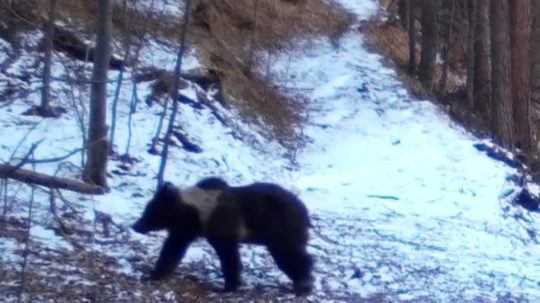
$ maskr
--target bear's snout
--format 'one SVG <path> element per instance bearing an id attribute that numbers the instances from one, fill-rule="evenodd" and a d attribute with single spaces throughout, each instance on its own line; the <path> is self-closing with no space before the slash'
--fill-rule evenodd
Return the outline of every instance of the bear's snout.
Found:
<path id="1" fill-rule="evenodd" d="M 141 234 L 145 234 L 149 231 L 148 228 L 146 228 L 144 223 L 140 220 L 138 220 L 132 225 L 132 229 L 136 232 Z"/>

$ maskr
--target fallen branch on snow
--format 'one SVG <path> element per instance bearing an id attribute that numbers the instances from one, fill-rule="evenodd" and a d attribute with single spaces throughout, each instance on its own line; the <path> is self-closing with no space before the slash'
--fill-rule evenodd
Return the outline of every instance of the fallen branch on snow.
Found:
<path id="1" fill-rule="evenodd" d="M 71 179 L 52 176 L 24 169 L 21 169 L 11 165 L 5 164 L 0 164 L 0 178 L 8 178 L 30 184 L 34 184 L 52 188 L 63 189 L 85 194 L 104 194 L 107 190 L 100 186 L 94 185 Z"/>

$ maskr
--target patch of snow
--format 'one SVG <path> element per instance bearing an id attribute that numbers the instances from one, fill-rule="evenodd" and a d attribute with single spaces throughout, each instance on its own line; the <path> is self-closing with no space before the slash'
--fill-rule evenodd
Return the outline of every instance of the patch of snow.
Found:
<path id="1" fill-rule="evenodd" d="M 0 259 L 2 263 L 17 263 L 21 261 L 22 259 L 19 255 L 15 254 L 16 249 L 17 250 L 22 249 L 21 245 L 16 241 L 12 239 L 6 238 L 2 238 L 2 241 L 0 241 L 0 251 L 2 251 L 2 254 L 0 254 Z"/>
<path id="2" fill-rule="evenodd" d="M 178 49 L 171 46 L 167 45 L 151 40 L 143 46 L 140 52 L 141 58 L 145 65 L 154 66 L 169 71 L 173 71 L 175 67 Z M 188 71 L 200 67 L 201 65 L 197 58 L 196 53 L 192 48 L 185 53 L 182 63 L 182 71 Z"/>
<path id="3" fill-rule="evenodd" d="M 347 278 L 335 267 L 360 267 L 372 273 L 362 282 L 356 279 L 348 280 L 349 291 L 357 292 L 363 297 L 385 292 L 390 297 L 398 298 L 405 293 L 416 298 L 427 296 L 443 302 L 456 300 L 448 289 L 468 289 L 467 298 L 501 296 L 511 288 L 513 294 L 539 300 L 540 264 L 537 257 L 540 246 L 527 232 L 539 228 L 537 214 L 530 214 L 531 222 L 523 224 L 504 215 L 504 206 L 508 201 L 498 199 L 501 192 L 517 189 L 508 179 L 517 171 L 485 156 L 472 146 L 479 141 L 455 123 L 432 103 L 415 99 L 408 95 L 393 71 L 384 66 L 380 56 L 368 53 L 358 33 L 349 33 L 343 39 L 339 51 L 324 40 L 311 42 L 311 53 L 304 55 L 298 54 L 292 64 L 286 55 L 274 65 L 274 74 L 282 74 L 287 69 L 295 75 L 282 79 L 283 83 L 295 82 L 295 87 L 312 87 L 311 92 L 306 95 L 312 101 L 311 126 L 304 131 L 314 141 L 297 157 L 301 169 L 295 177 L 295 184 L 314 215 L 321 218 L 320 230 L 338 242 L 325 243 L 326 249 L 335 253 L 319 269 L 338 281 Z M 340 1 L 347 7 L 355 6 L 361 18 L 373 1 Z M 333 224 L 323 224 L 331 219 Z"/>
<path id="4" fill-rule="evenodd" d="M 135 3 L 137 9 L 152 12 L 169 16 L 182 16 L 184 9 L 183 1 L 175 0 L 140 0 Z"/>
<path id="5" fill-rule="evenodd" d="M 32 240 L 46 242 L 50 246 L 54 248 L 59 249 L 68 250 L 68 251 L 72 250 L 72 246 L 62 237 L 55 234 L 53 230 L 47 229 L 40 225 L 33 224 L 31 228 L 30 235 L 31 233 Z"/>
<path id="6" fill-rule="evenodd" d="M 351 12 L 356 15 L 359 20 L 363 20 L 367 19 L 372 16 L 375 15 L 379 8 L 377 1 L 371 0 L 365 0 L 361 1 L 355 0 L 339 0 L 338 2 Z"/>

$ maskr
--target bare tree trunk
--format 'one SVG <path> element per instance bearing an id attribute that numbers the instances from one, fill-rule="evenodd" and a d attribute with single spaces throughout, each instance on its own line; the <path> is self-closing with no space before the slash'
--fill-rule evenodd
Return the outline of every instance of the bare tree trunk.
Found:
<path id="1" fill-rule="evenodd" d="M 117 112 L 117 108 L 124 76 L 124 65 L 120 69 L 118 76 L 113 100 L 112 99 L 111 120 L 110 138 L 109 143 L 109 153 L 112 154 L 114 153 L 115 138 L 116 132 Z M 128 59 L 129 53 L 129 46 L 126 47 L 124 58 L 124 63 Z"/>
<path id="2" fill-rule="evenodd" d="M 476 8 L 476 4 L 475 0 L 470 0 L 466 2 L 468 9 L 467 16 L 468 20 L 467 35 L 467 51 L 466 55 L 467 67 L 467 84 L 466 88 L 467 96 L 467 102 L 470 109 L 474 108 L 475 99 L 474 98 L 474 78 L 475 74 L 474 70 L 475 64 L 475 57 L 474 50 L 475 38 L 476 16 L 475 12 Z"/>
<path id="3" fill-rule="evenodd" d="M 414 74 L 416 71 L 416 49 L 417 37 L 415 25 L 416 8 L 417 4 L 416 5 L 417 0 L 407 0 L 406 5 L 407 3 L 407 9 L 408 13 L 407 15 L 409 19 L 407 23 L 408 23 L 409 48 L 409 66 L 408 64 L 409 73 Z"/>
<path id="4" fill-rule="evenodd" d="M 112 101 L 111 116 L 110 141 L 109 139 L 109 153 L 112 154 L 114 153 L 115 138 L 116 132 L 117 112 L 117 108 L 124 77 L 125 66 L 123 63 L 119 70 L 114 97 Z M 131 45 L 132 43 L 130 34 L 127 34 L 126 42 L 125 40 L 124 44 L 125 52 L 123 58 L 123 62 L 127 62 L 129 58 L 130 54 Z M 128 27 L 127 16 L 126 12 L 127 10 L 127 0 L 123 0 L 122 17 L 121 21 L 123 26 Z"/>
<path id="5" fill-rule="evenodd" d="M 532 104 L 537 111 L 533 111 L 533 115 L 535 124 L 534 127 L 535 131 L 534 133 L 537 137 L 540 132 L 540 112 L 537 112 L 540 107 L 540 52 L 538 51 L 540 48 L 540 0 L 533 0 L 533 24 L 531 36 L 531 46 L 530 51 L 531 67 L 531 100 Z M 538 144 L 536 137 L 535 139 L 535 144 Z M 539 147 L 536 147 L 537 152 Z"/>
<path id="6" fill-rule="evenodd" d="M 255 47 L 256 35 L 258 27 L 257 25 L 258 21 L 257 15 L 258 11 L 258 4 L 259 0 L 254 0 L 254 8 L 253 17 L 254 23 L 253 28 L 250 39 L 249 44 L 250 45 L 248 50 L 247 67 L 249 69 L 251 69 L 253 64 L 255 51 Z"/>
<path id="7" fill-rule="evenodd" d="M 133 133 L 133 115 L 136 111 L 137 102 L 138 98 L 137 91 L 137 83 L 136 81 L 132 81 L 132 96 L 130 102 L 128 118 L 128 134 L 125 152 L 125 156 L 129 159 L 130 147 L 131 149 L 131 144 Z"/>
<path id="8" fill-rule="evenodd" d="M 438 46 L 438 29 L 437 14 L 439 6 L 439 0 L 422 0 L 422 16 L 421 20 L 422 24 L 421 55 L 419 69 L 419 80 L 424 83 L 429 90 L 433 90 L 436 58 Z"/>
<path id="9" fill-rule="evenodd" d="M 87 144 L 88 146 L 88 159 L 83 174 L 85 181 L 101 186 L 107 187 L 106 173 L 108 150 L 106 118 L 106 97 L 107 76 L 111 52 L 112 9 L 112 0 L 99 0 L 97 21 L 96 25 L 97 31 L 94 66 L 93 70 L 90 103 L 89 135 Z"/>
<path id="10" fill-rule="evenodd" d="M 409 15 L 408 17 L 409 12 L 408 8 L 410 0 L 398 0 L 398 13 L 402 27 L 405 29 L 408 29 Z"/>
<path id="11" fill-rule="evenodd" d="M 56 10 L 57 0 L 49 0 L 49 12 L 48 17 L 49 19 L 46 28 L 45 44 L 44 57 L 43 80 L 43 84 L 42 89 L 40 110 L 44 113 L 51 113 L 52 111 L 50 104 L 50 92 L 51 72 L 52 56 L 54 44 L 53 42 L 54 38 L 54 24 L 56 17 Z"/>
<path id="12" fill-rule="evenodd" d="M 148 152 L 152 154 L 158 154 L 157 146 L 159 142 L 160 136 L 163 126 L 164 121 L 167 114 L 168 108 L 169 98 L 167 98 L 164 103 L 163 106 L 163 111 L 160 115 L 160 117 L 158 121 L 158 125 L 154 136 L 151 143 L 151 147 L 149 148 Z"/>
<path id="13" fill-rule="evenodd" d="M 439 88 L 438 89 L 440 93 L 444 93 L 446 89 L 447 82 L 449 69 L 449 58 L 452 40 L 452 34 L 454 23 L 456 5 L 455 0 L 451 0 L 451 7 L 450 18 L 448 26 L 448 29 L 445 41 L 445 45 L 442 56 L 443 58 L 443 65 Z"/>
<path id="14" fill-rule="evenodd" d="M 475 55 L 474 80 L 474 86 L 475 112 L 479 112 L 488 122 L 490 126 L 492 122 L 491 103 L 491 75 L 490 52 L 490 31 L 489 18 L 490 0 L 477 0 L 476 14 L 475 39 L 474 51 Z"/>
<path id="15" fill-rule="evenodd" d="M 181 36 L 180 47 L 178 51 L 177 60 L 175 68 L 175 74 L 171 96 L 173 104 L 172 110 L 167 130 L 165 136 L 163 149 L 161 155 L 161 161 L 157 177 L 157 187 L 159 187 L 163 184 L 166 165 L 168 157 L 168 151 L 169 143 L 174 127 L 174 123 L 176 119 L 176 115 L 178 108 L 178 92 L 179 80 L 181 73 L 183 55 L 184 55 L 187 32 L 191 10 L 191 0 L 186 0 L 183 28 L 182 27 Z"/>
<path id="16" fill-rule="evenodd" d="M 496 138 L 505 148 L 513 148 L 514 144 L 514 136 L 513 138 L 514 129 L 511 70 L 511 51 L 510 28 L 510 6 L 508 0 L 491 0 L 490 10 L 491 14 L 490 19 L 491 34 L 492 74 L 492 94 L 494 110 L 494 123 Z"/>
<path id="17" fill-rule="evenodd" d="M 521 0 L 519 1 L 511 1 L 511 58 L 512 74 L 511 72 L 514 108 L 515 136 L 516 146 L 525 152 L 530 153 L 532 145 L 530 102 L 530 63 L 529 59 L 531 20 L 531 4 L 530 0 Z"/>

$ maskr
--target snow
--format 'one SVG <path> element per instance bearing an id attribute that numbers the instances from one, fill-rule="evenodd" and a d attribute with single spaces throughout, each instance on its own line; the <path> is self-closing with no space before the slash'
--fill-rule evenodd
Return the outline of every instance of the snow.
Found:
<path id="1" fill-rule="evenodd" d="M 15 251 L 21 248 L 18 242 L 14 240 L 10 239 L 2 239 L 2 241 L 0 241 L 0 250 L 4 253 L 0 254 L 0 260 L 2 263 L 15 262 L 19 262 L 21 261 L 19 256 L 15 254 Z"/>
<path id="2" fill-rule="evenodd" d="M 363 20 L 367 19 L 376 14 L 379 8 L 377 1 L 371 0 L 365 0 L 361 1 L 353 0 L 339 0 L 337 2 L 344 6 L 348 10 L 352 13 L 356 15 L 359 20 Z"/>
<path id="3" fill-rule="evenodd" d="M 52 230 L 43 228 L 43 226 L 34 224 L 31 228 L 30 233 L 32 240 L 36 241 L 46 241 L 49 246 L 55 248 L 55 249 L 72 250 L 72 246 L 67 243 L 63 238 L 55 234 Z"/>
<path id="4" fill-rule="evenodd" d="M 385 298 L 392 301 L 466 302 L 507 300 L 508 296 L 525 298 L 532 302 L 540 300 L 540 244 L 529 234 L 540 229 L 538 216 L 509 204 L 509 199 L 517 188 L 509 179 L 516 171 L 489 158 L 472 145 L 481 141 L 456 124 L 433 103 L 410 96 L 391 69 L 384 65 L 382 56 L 368 52 L 359 33 L 351 32 L 342 37 L 339 48 L 324 40 L 308 41 L 310 48 L 299 46 L 300 51 L 277 58 L 272 71 L 278 82 L 307 89 L 305 97 L 311 100 L 308 126 L 303 131 L 312 141 L 297 155 L 298 169 L 293 171 L 282 157 L 285 152 L 277 143 L 266 140 L 249 126 L 240 122 L 236 125 L 256 146 L 234 139 L 231 129 L 224 126 L 206 109 L 200 110 L 181 104 L 177 123 L 204 152 L 196 154 L 172 149 L 165 178 L 179 184 L 191 185 L 203 176 L 222 175 L 230 184 L 243 184 L 256 180 L 276 182 L 298 193 L 310 209 L 314 226 L 309 251 L 316 256 L 316 288 L 312 300 L 322 302 L 346 302 L 350 298 Z M 127 173 L 110 175 L 110 193 L 83 201 L 87 206 L 87 219 L 94 220 L 94 209 L 111 214 L 116 223 L 127 226 L 135 220 L 154 190 L 159 157 L 147 153 L 148 143 L 154 135 L 161 106 L 148 107 L 140 101 L 133 116 L 134 134 L 129 153 L 138 160 Z M 81 145 L 81 132 L 73 113 L 43 123 L 41 118 L 20 116 L 29 104 L 15 103 L 8 107 L 0 107 L 2 118 L 0 160 L 7 161 L 20 139 L 27 136 L 17 155 L 22 156 L 34 142 L 45 139 L 45 143 L 37 148 L 35 157 L 39 159 L 61 156 Z M 241 253 L 245 264 L 243 289 L 265 287 L 285 298 L 288 293 L 268 285 L 289 285 L 288 280 L 275 266 L 263 248 L 242 246 Z M 197 275 L 202 281 L 222 282 L 216 256 L 205 242 L 199 241 L 190 248 L 180 268 L 182 272 Z M 121 90 L 115 149 L 123 154 L 127 146 L 127 123 L 132 84 L 126 81 Z M 174 66 L 175 50 L 153 42 L 143 52 L 143 63 L 170 69 Z M 339 0 L 362 21 L 378 12 L 377 2 L 372 0 Z M 135 253 L 119 247 L 105 252 L 119 260 L 119 272 L 135 276 L 142 274 L 127 261 Z M 49 230 L 35 224 L 31 232 L 32 239 L 60 248 L 69 245 Z M 163 239 L 163 232 L 147 237 L 130 233 L 129 238 L 144 243 L 149 256 L 157 256 Z M 16 242 L 1 238 L 2 261 L 15 258 Z M 32 65 L 32 57 L 24 54 L 17 66 L 11 66 L 11 73 Z M 189 52 L 183 70 L 200 67 L 195 53 Z M 192 84 L 180 92 L 191 98 L 204 91 Z M 222 115 L 239 122 L 238 113 L 216 105 Z M 57 164 L 37 165 L 37 171 L 52 174 L 56 172 Z M 137 85 L 138 96 L 143 100 L 149 92 L 149 82 Z M 54 66 L 55 78 L 65 77 L 64 67 L 57 61 Z M 204 261 L 206 272 L 192 272 L 191 265 Z M 171 14 L 177 14 L 171 0 L 161 8 Z M 28 103 L 38 103 L 40 94 L 34 93 L 28 96 Z M 110 171 L 121 170 L 119 161 L 110 161 Z M 68 160 L 78 166 L 81 160 L 79 153 Z M 56 83 L 55 91 L 70 90 L 65 85 Z M 65 168 L 64 175 L 77 177 L 77 172 Z M 65 193 L 70 200 L 80 199 L 78 195 Z M 165 293 L 166 299 L 175 300 L 175 293 Z M 74 92 L 84 99 L 88 92 Z M 116 79 L 118 73 L 112 72 L 109 79 Z M 108 95 L 113 96 L 114 88 L 111 84 Z M 143 4 L 153 8 L 150 0 Z"/>
<path id="5" fill-rule="evenodd" d="M 448 291 L 452 286 L 468 290 L 464 298 L 474 299 L 476 295 L 491 299 L 509 292 L 539 299 L 540 265 L 538 261 L 539 245 L 527 236 L 526 229 L 516 221 L 503 216 L 502 205 L 508 202 L 499 201 L 500 194 L 516 187 L 506 179 L 516 171 L 488 158 L 473 147 L 478 140 L 450 120 L 448 116 L 428 101 L 416 100 L 407 94 L 393 71 L 384 66 L 381 56 L 368 53 L 357 33 L 350 33 L 343 40 L 339 50 L 321 39 L 305 56 L 298 55 L 293 63 L 284 58 L 274 66 L 277 75 L 287 69 L 295 72 L 284 83 L 295 82 L 294 86 L 314 88 L 308 97 L 314 101 L 310 120 L 314 123 L 303 131 L 314 140 L 298 157 L 301 170 L 293 177 L 303 199 L 320 218 L 340 216 L 367 226 L 358 230 L 358 234 L 344 235 L 337 224 L 326 227 L 330 238 L 339 239 L 339 255 L 351 254 L 353 250 L 363 251 L 365 255 L 342 260 L 359 267 L 373 260 L 378 277 L 365 280 L 361 283 L 350 281 L 348 286 L 364 296 L 378 292 L 396 289 L 410 294 L 419 288 L 426 295 L 439 301 L 454 301 Z M 411 269 L 425 267 L 426 274 L 438 279 L 436 283 L 431 279 L 402 281 Z M 363 12 L 376 10 L 368 1 L 341 1 L 348 7 Z M 393 252 L 389 255 L 371 255 L 370 247 L 376 243 Z M 344 228 L 353 228 L 353 224 L 344 221 Z M 379 199 L 380 195 L 397 199 Z M 539 227 L 534 220 L 530 228 Z M 335 279 L 348 279 L 342 275 Z M 435 269 L 441 273 L 431 274 Z"/>
<path id="6" fill-rule="evenodd" d="M 157 43 L 154 41 L 150 41 L 149 43 L 145 43 L 145 45 L 141 48 L 140 55 L 145 63 L 165 70 L 173 71 L 175 67 L 177 57 L 178 49 L 165 45 Z M 182 69 L 185 71 L 194 69 L 201 66 L 198 61 L 193 50 L 189 50 L 182 62 Z"/>
<path id="7" fill-rule="evenodd" d="M 182 1 L 174 0 L 142 0 L 138 1 L 134 4 L 137 9 L 149 11 L 167 16 L 182 16 L 184 8 Z"/>

